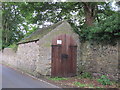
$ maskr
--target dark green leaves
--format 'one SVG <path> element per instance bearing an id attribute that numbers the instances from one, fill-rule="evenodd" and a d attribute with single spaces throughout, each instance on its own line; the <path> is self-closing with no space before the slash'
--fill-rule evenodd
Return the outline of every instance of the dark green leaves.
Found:
<path id="1" fill-rule="evenodd" d="M 107 17 L 107 19 L 103 20 L 97 24 L 91 27 L 89 27 L 85 29 L 82 30 L 79 34 L 81 37 L 81 39 L 88 40 L 95 40 L 99 42 L 105 41 L 109 42 L 113 42 L 115 38 L 116 39 L 120 37 L 120 21 L 119 23 L 120 18 L 118 17 L 118 13 L 116 13 L 111 16 Z"/>
<path id="2" fill-rule="evenodd" d="M 97 81 L 101 83 L 103 85 L 111 85 L 112 84 L 110 80 L 111 79 L 106 78 L 108 77 L 104 75 L 102 75 L 100 79 L 97 79 Z"/>
<path id="3" fill-rule="evenodd" d="M 90 39 L 99 40 L 103 40 L 107 38 L 110 40 L 113 36 L 114 36 L 118 37 L 120 34 L 118 28 L 119 28 L 118 21 L 117 23 L 118 17 L 116 16 L 112 17 L 111 15 L 115 12 L 111 10 L 110 7 L 109 3 L 101 2 L 58 2 L 22 2 L 18 3 L 12 2 L 7 2 L 2 4 L 2 20 L 3 28 L 2 32 L 3 34 L 2 38 L 3 42 L 3 47 L 6 47 L 15 42 L 19 42 L 23 37 L 27 36 L 37 29 L 37 27 L 43 25 L 45 28 L 44 22 L 49 22 L 53 24 L 57 22 L 65 19 L 69 20 L 69 23 L 75 27 L 75 32 L 79 33 L 81 37 L 85 39 L 86 40 L 92 40 Z M 96 24 L 94 25 L 96 26 L 87 28 L 87 26 L 85 26 L 85 19 L 87 22 L 91 21 L 90 24 L 91 25 Z M 79 31 L 79 28 L 84 30 L 80 31 Z M 34 25 L 32 26 L 34 27 L 30 27 L 30 25 Z M 87 19 L 88 16 L 92 16 L 88 18 Z M 86 8 L 85 10 L 85 6 L 87 6 Z M 35 28 L 34 26 L 35 24 L 36 26 Z M 111 17 L 107 17 L 109 16 L 111 16 Z M 98 8 L 101 7 L 103 8 Z M 104 37 L 102 36 L 105 35 Z"/>

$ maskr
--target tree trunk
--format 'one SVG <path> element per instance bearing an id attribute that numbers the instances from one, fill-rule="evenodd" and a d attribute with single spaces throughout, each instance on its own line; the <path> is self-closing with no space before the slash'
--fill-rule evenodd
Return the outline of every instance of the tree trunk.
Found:
<path id="1" fill-rule="evenodd" d="M 93 18 L 89 12 L 86 12 L 85 19 L 85 24 L 89 26 L 92 26 L 94 21 L 94 16 Z"/>
<path id="2" fill-rule="evenodd" d="M 84 3 L 84 7 L 85 19 L 85 24 L 89 26 L 92 26 L 94 21 L 95 21 L 95 16 L 94 18 L 95 10 L 95 6 L 91 5 L 91 3 Z"/>

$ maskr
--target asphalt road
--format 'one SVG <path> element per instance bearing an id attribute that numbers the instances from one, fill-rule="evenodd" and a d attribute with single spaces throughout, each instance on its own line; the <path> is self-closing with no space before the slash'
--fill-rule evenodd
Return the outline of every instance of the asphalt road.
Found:
<path id="1" fill-rule="evenodd" d="M 25 74 L 23 74 L 20 72 L 8 67 L 1 65 L 0 66 L 0 75 L 2 73 L 2 88 L 60 88 L 52 84 L 48 83 L 44 81 L 35 79 Z M 2 67 L 2 71 L 1 70 Z"/>

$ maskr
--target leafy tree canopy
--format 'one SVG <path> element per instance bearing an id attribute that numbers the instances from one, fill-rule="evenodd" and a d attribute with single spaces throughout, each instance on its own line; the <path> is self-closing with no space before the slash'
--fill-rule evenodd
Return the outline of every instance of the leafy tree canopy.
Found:
<path id="1" fill-rule="evenodd" d="M 72 26 L 76 28 L 75 31 L 80 34 L 81 37 L 88 39 L 91 37 L 93 38 L 94 37 L 90 35 L 94 33 L 103 32 L 103 31 L 108 33 L 108 32 L 112 33 L 116 31 L 117 25 L 112 25 L 115 24 L 116 24 L 118 17 L 116 20 L 116 18 L 113 14 L 117 15 L 117 12 L 112 10 L 111 5 L 110 3 L 102 2 L 38 2 L 22 2 L 18 3 L 10 2 L 4 2 L 6 3 L 2 3 L 2 27 L 3 25 L 2 34 L 3 48 L 15 43 L 19 42 L 22 38 L 30 34 L 38 28 L 47 27 L 45 26 L 51 25 L 55 23 L 64 19 L 67 19 Z M 113 33 L 117 36 L 120 34 L 118 33 Z M 100 37 L 104 37 L 102 35 L 99 35 L 95 37 L 101 36 Z M 102 29 L 102 24 L 105 27 Z M 94 27 L 92 30 L 90 26 Z M 84 27 L 90 27 L 89 29 L 87 28 L 87 29 Z M 99 27 L 99 23 L 101 26 L 101 27 Z M 107 28 L 105 28 L 109 26 L 111 27 Z M 91 32 L 88 34 L 89 30 Z M 113 19 L 111 18 L 115 18 L 115 20 Z M 109 22 L 112 21 L 112 23 Z M 81 28 L 82 32 L 80 30 Z M 89 36 L 84 36 L 87 35 Z"/>
<path id="2" fill-rule="evenodd" d="M 81 40 L 85 40 L 92 41 L 90 40 L 94 41 L 107 43 L 111 44 L 115 44 L 115 41 L 119 39 L 120 39 L 120 21 L 119 23 L 120 17 L 119 18 L 120 14 L 120 13 L 115 13 L 117 14 L 112 14 L 114 15 L 109 16 L 104 20 L 101 21 L 93 26 L 82 29 L 80 32 L 77 33 L 81 36 Z"/>

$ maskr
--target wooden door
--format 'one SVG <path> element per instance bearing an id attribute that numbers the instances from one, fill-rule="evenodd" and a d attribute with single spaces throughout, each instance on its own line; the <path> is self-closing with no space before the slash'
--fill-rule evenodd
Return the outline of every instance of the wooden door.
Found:
<path id="1" fill-rule="evenodd" d="M 52 40 L 52 60 L 51 67 L 52 65 L 51 72 L 51 76 L 56 77 L 54 76 L 61 77 L 67 77 L 76 75 L 76 65 L 77 49 L 77 45 L 75 41 L 73 40 L 72 36 L 64 34 L 63 34 L 61 35 L 60 35 L 56 37 Z"/>

